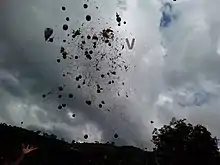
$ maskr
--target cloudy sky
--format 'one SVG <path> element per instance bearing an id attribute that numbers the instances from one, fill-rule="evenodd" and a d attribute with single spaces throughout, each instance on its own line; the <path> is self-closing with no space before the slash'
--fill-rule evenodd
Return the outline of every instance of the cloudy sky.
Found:
<path id="1" fill-rule="evenodd" d="M 152 148 L 151 139 L 153 127 L 160 127 L 170 121 L 172 117 L 181 118 L 186 118 L 194 124 L 203 124 L 216 136 L 220 137 L 220 113 L 218 109 L 220 102 L 220 23 L 218 7 L 220 4 L 220 0 L 178 0 L 174 2 L 166 0 L 120 0 L 92 0 L 88 2 L 80 0 L 0 0 L 0 97 L 0 121 L 32 130 L 43 130 L 64 138 L 69 141 L 74 140 L 91 142 L 98 141 L 102 142 L 113 141 L 120 145 L 134 145 L 140 147 Z M 120 75 L 126 83 L 122 88 L 117 81 L 112 87 L 100 95 L 92 94 L 92 89 L 78 90 L 75 86 L 74 78 L 64 79 L 61 75 L 63 70 L 70 67 L 63 61 L 60 65 L 56 62 L 62 43 L 61 38 L 65 35 L 61 29 L 67 15 L 70 19 L 68 27 L 77 28 L 85 21 L 85 16 L 88 12 L 92 17 L 92 22 L 87 26 L 93 26 L 97 29 L 107 25 L 97 23 L 95 18 L 102 17 L 102 20 L 107 21 L 113 29 L 119 29 L 121 38 L 135 39 L 134 49 L 130 50 L 126 47 L 123 53 L 123 57 L 131 67 L 129 71 Z M 65 98 L 57 99 L 56 89 L 61 83 L 66 85 L 63 95 L 74 94 L 74 99 Z M 47 27 L 56 29 L 53 35 L 56 40 L 52 43 L 45 42 L 44 31 Z M 126 20 L 126 25 L 118 27 L 115 17 L 116 12 L 120 13 L 122 20 Z M 117 97 L 116 89 L 129 92 L 129 97 Z M 104 99 L 106 103 L 101 110 L 96 103 Z M 49 97 L 43 98 L 41 94 L 53 91 Z M 84 101 L 89 98 L 93 101 L 89 107 Z M 68 105 L 61 110 L 56 109 L 62 103 Z M 90 6 L 86 11 L 82 6 L 85 2 Z M 65 13 L 61 9 L 62 5 L 67 7 Z M 84 140 L 84 134 L 88 134 L 89 138 Z M 76 50 L 73 45 L 68 47 L 76 51 Z M 120 137 L 114 138 L 115 133 Z M 95 10 L 97 5 L 100 10 Z M 73 75 L 78 75 L 76 70 Z M 152 119 L 154 124 L 149 123 Z M 72 118 L 72 114 L 77 115 Z"/>

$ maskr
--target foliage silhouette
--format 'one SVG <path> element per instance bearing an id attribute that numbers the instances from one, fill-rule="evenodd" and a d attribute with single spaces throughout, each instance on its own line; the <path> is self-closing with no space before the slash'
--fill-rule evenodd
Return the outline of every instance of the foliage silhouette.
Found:
<path id="1" fill-rule="evenodd" d="M 78 143 L 74 140 L 70 143 L 58 139 L 56 135 L 40 132 L 42 131 L 32 131 L 21 128 L 9 126 L 5 124 L 0 124 L 0 132 L 2 133 L 0 137 L 0 164 L 5 161 L 9 162 L 13 162 L 18 159 L 21 149 L 21 144 L 30 144 L 33 146 L 37 146 L 37 150 L 29 154 L 21 161 L 20 165 L 36 164 L 49 165 L 47 164 L 60 165 L 60 164 L 67 165 L 71 164 L 82 165 L 88 164 L 91 165 L 135 165 L 191 165 L 200 164 L 213 165 L 220 164 L 216 137 L 211 137 L 211 133 L 202 125 L 193 125 L 185 122 L 187 119 L 176 120 L 174 117 L 171 122 L 159 129 L 155 129 L 153 132 L 152 142 L 156 145 L 153 152 L 139 149 L 131 146 L 124 146 L 120 147 L 112 145 L 114 142 L 108 142 L 105 144 L 97 142 L 93 143 Z M 30 149 L 36 149 L 30 147 Z"/>
<path id="2" fill-rule="evenodd" d="M 0 124 L 0 130 L 1 134 L 0 139 L 0 165 L 4 162 L 15 162 L 19 158 L 21 150 L 25 150 L 20 148 L 25 146 L 21 144 L 31 144 L 31 146 L 35 146 L 39 149 L 36 150 L 32 147 L 26 146 L 30 149 L 35 151 L 30 153 L 24 157 L 19 165 L 40 165 L 73 165 L 71 164 L 80 165 L 86 165 L 84 164 L 94 165 L 143 165 L 147 162 L 153 161 L 151 154 L 138 148 L 127 146 L 118 147 L 111 144 L 95 143 L 78 143 L 73 140 L 72 143 L 69 143 L 58 139 L 55 135 L 51 135 L 40 131 L 32 131 L 21 128 L 9 126 L 5 124 Z M 149 157 L 150 159 L 145 159 Z"/>
<path id="3" fill-rule="evenodd" d="M 191 123 L 186 123 L 186 119 L 176 120 L 174 117 L 168 125 L 164 125 L 161 129 L 154 129 L 153 134 L 152 141 L 155 145 L 154 152 L 155 150 L 157 164 L 162 165 L 191 165 L 202 164 L 213 165 L 218 164 L 219 155 L 217 143 L 218 142 L 216 137 L 211 137 L 211 133 L 202 125 L 197 125 L 193 126 Z"/>

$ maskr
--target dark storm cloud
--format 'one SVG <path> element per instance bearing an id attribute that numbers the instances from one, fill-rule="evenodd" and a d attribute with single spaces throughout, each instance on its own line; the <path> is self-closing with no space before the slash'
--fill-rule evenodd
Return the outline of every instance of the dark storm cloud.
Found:
<path id="1" fill-rule="evenodd" d="M 121 114 L 122 112 L 126 113 L 126 105 L 115 109 L 116 112 L 101 111 L 95 104 L 93 100 L 91 106 L 85 104 L 85 100 L 90 99 L 85 96 L 75 87 L 71 81 L 63 80 L 61 76 L 62 70 L 65 64 L 59 66 L 56 62 L 56 56 L 59 56 L 59 43 L 50 44 L 44 41 L 44 28 L 58 25 L 62 25 L 61 20 L 65 17 L 61 10 L 61 6 L 65 6 L 67 11 L 67 15 L 71 17 L 70 7 L 72 3 L 68 2 L 63 4 L 57 2 L 53 3 L 46 2 L 46 4 L 34 2 L 21 3 L 13 0 L 7 7 L 9 7 L 2 14 L 7 16 L 2 23 L 1 32 L 1 40 L 8 48 L 8 52 L 1 55 L 1 69 L 4 70 L 11 76 L 11 80 L 7 81 L 10 77 L 6 79 L 2 70 L 2 75 L 1 87 L 4 88 L 5 94 L 16 98 L 13 103 L 7 101 L 6 104 L 13 104 L 20 105 L 24 104 L 21 100 L 27 100 L 27 103 L 25 103 L 25 110 L 21 108 L 22 113 L 16 117 L 16 112 L 9 107 L 5 108 L 4 113 L 8 116 L 6 122 L 14 124 L 19 124 L 18 120 L 22 120 L 25 115 L 34 115 L 37 121 L 31 124 L 31 117 L 24 122 L 24 126 L 30 129 L 40 128 L 45 129 L 61 137 L 71 140 L 70 130 L 67 126 L 75 127 L 89 123 L 95 125 L 101 131 L 102 135 L 101 139 L 103 142 L 110 141 L 115 141 L 119 144 L 132 144 L 142 146 L 142 138 L 137 125 L 133 124 L 129 121 L 123 120 Z M 67 109 L 77 114 L 76 118 L 81 115 L 81 118 L 75 122 L 68 118 L 67 113 Z M 67 86 L 62 93 L 63 99 L 57 99 L 59 85 L 66 84 Z M 127 102 L 119 99 L 110 101 L 105 105 L 119 105 Z M 32 111 L 27 109 L 32 105 L 36 105 L 40 110 Z M 47 34 L 47 39 L 52 35 L 56 38 L 63 35 L 59 32 L 55 34 Z M 57 112 L 57 106 L 66 103 L 66 107 Z M 43 99 L 41 95 L 47 93 L 52 89 L 52 94 Z M 79 2 L 75 2 L 73 6 L 80 6 L 84 3 Z M 73 99 L 68 98 L 69 93 L 72 93 L 74 97 Z M 66 124 L 66 130 L 63 130 L 62 122 Z M 120 136 L 115 140 L 114 136 L 115 132 Z M 84 14 L 80 14 L 84 10 L 77 12 L 82 18 Z M 14 11 L 15 8 L 21 12 L 19 14 Z M 60 126 L 53 124 L 60 123 Z M 42 126 L 47 124 L 47 128 Z M 74 137 L 79 138 L 79 134 Z M 10 112 L 6 111 L 10 108 Z M 21 25 L 21 20 L 24 20 Z M 1 115 L 4 116 L 3 111 Z"/>
<path id="2" fill-rule="evenodd" d="M 132 144 L 141 147 L 145 146 L 150 147 L 151 130 L 166 123 L 174 116 L 187 118 L 193 122 L 207 125 L 214 134 L 219 136 L 218 126 L 219 122 L 218 118 L 219 86 L 219 29 L 220 22 L 217 16 L 219 15 L 218 2 L 201 0 L 172 2 L 174 12 L 166 11 L 165 16 L 161 10 L 162 5 L 160 1 L 126 0 L 126 6 L 116 8 L 118 1 L 90 1 L 87 9 L 83 8 L 84 1 L 77 0 L 73 1 L 68 0 L 64 1 L 47 0 L 31 1 L 22 0 L 22 1 L 11 0 L 6 2 L 4 9 L 0 10 L 0 94 L 0 101 L 1 105 L 0 120 L 14 125 L 21 126 L 31 129 L 41 129 L 58 135 L 70 140 L 74 138 L 78 140 L 85 140 L 83 135 L 88 134 L 86 141 L 98 140 L 103 141 L 114 140 L 119 144 Z M 101 15 L 102 22 L 106 18 L 113 29 L 124 30 L 120 35 L 126 38 L 128 33 L 132 33 L 131 38 L 135 36 L 135 43 L 134 50 L 126 51 L 127 60 L 135 67 L 127 73 L 119 74 L 127 81 L 121 92 L 130 92 L 128 97 L 118 97 L 114 90 L 120 87 L 116 85 L 108 87 L 110 90 L 95 97 L 89 97 L 98 94 L 89 88 L 82 92 L 82 88 L 78 88 L 75 79 L 76 74 L 71 79 L 61 77 L 64 70 L 68 64 L 64 59 L 58 65 L 57 58 L 61 58 L 60 49 L 68 30 L 77 29 L 85 20 L 87 25 L 101 30 L 103 24 L 94 21 Z M 170 22 L 169 26 L 159 29 L 161 19 L 172 15 L 178 13 L 178 19 Z M 53 28 L 53 42 L 45 42 L 44 33 L 45 28 Z M 126 26 L 118 27 L 115 16 L 116 11 L 126 22 Z M 63 91 L 59 91 L 58 86 L 65 84 Z M 91 15 L 91 21 L 86 21 L 86 15 Z M 67 104 L 59 111 L 58 105 Z M 68 26 L 67 30 L 63 31 L 63 24 Z M 99 107 L 102 100 L 106 100 L 100 109 Z M 85 104 L 86 100 L 91 101 L 91 105 Z M 62 92 L 62 99 L 57 97 Z M 74 96 L 69 98 L 70 92 Z M 76 116 L 71 118 L 73 112 Z M 116 132 L 118 137 L 113 137 Z M 65 11 L 61 7 L 65 5 Z M 152 119 L 154 123 L 149 124 Z M 69 16 L 69 21 L 65 20 Z M 163 0 L 164 4 L 168 1 Z M 188 106 L 179 106 L 184 104 Z"/>

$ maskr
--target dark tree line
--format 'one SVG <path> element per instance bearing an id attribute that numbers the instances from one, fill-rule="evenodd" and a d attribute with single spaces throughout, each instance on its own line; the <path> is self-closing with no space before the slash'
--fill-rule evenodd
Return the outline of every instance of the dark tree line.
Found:
<path id="1" fill-rule="evenodd" d="M 198 165 L 204 164 L 209 165 L 215 165 L 220 164 L 218 146 L 218 141 L 216 137 L 212 137 L 210 132 L 202 125 L 194 125 L 187 123 L 185 119 L 178 120 L 172 119 L 170 123 L 159 129 L 155 129 L 153 132 L 152 141 L 155 145 L 154 151 L 146 151 L 130 146 L 117 147 L 110 143 L 102 144 L 97 142 L 95 143 L 76 143 L 74 140 L 72 143 L 68 143 L 62 140 L 58 140 L 56 135 L 51 135 L 37 131 L 31 131 L 16 127 L 9 126 L 5 124 L 0 124 L 0 130 L 1 134 L 0 139 L 0 165 L 2 164 L 3 160 L 8 160 L 17 161 L 21 148 L 21 144 L 30 144 L 37 147 L 37 150 L 26 155 L 19 165 L 40 165 L 38 164 L 45 165 L 63 165 L 70 164 L 83 165 L 87 164 L 92 165 L 144 165 Z"/>
<path id="2" fill-rule="evenodd" d="M 103 144 L 99 143 L 78 143 L 74 142 L 70 143 L 60 140 L 54 135 L 52 135 L 38 131 L 31 131 L 16 127 L 9 126 L 5 124 L 0 124 L 0 130 L 1 134 L 0 139 L 0 159 L 0 165 L 2 165 L 3 160 L 9 160 L 14 163 L 18 158 L 20 154 L 21 148 L 21 144 L 31 144 L 31 146 L 37 147 L 37 150 L 26 155 L 22 161 L 21 161 L 20 165 L 73 165 L 71 164 L 80 165 L 117 165 L 134 165 L 141 165 L 145 164 L 148 153 L 140 149 L 131 146 L 117 147 L 110 143 Z"/>
<path id="3" fill-rule="evenodd" d="M 174 117 L 168 125 L 164 125 L 161 129 L 154 129 L 153 136 L 152 140 L 155 145 L 155 149 L 156 160 L 157 164 L 162 165 L 194 165 L 198 164 L 215 165 L 220 163 L 219 160 L 218 141 L 216 137 L 212 137 L 210 132 L 202 125 L 197 125 L 193 126 L 191 123 L 186 123 L 186 119 L 176 120 Z"/>

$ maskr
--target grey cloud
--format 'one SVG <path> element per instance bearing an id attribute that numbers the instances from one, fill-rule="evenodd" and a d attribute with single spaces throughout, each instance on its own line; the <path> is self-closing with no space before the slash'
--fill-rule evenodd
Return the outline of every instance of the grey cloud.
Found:
<path id="1" fill-rule="evenodd" d="M 162 4 L 158 1 L 126 0 L 126 10 L 117 6 L 117 1 L 96 1 L 96 4 L 91 1 L 88 12 L 93 13 L 94 20 L 100 15 L 108 20 L 114 19 L 116 10 L 120 11 L 127 22 L 126 29 L 128 34 L 130 31 L 135 38 L 136 42 L 133 50 L 126 53 L 126 58 L 134 67 L 128 73 L 119 75 L 125 78 L 127 84 L 122 90 L 129 90 L 129 98 L 116 98 L 114 90 L 121 87 L 117 86 L 99 97 L 94 95 L 93 90 L 87 89 L 84 93 L 77 90 L 72 80 L 63 80 L 60 75 L 67 64 L 56 65 L 56 59 L 59 55 L 60 42 L 46 43 L 44 39 L 44 29 L 48 27 L 55 28 L 54 39 L 65 37 L 61 27 L 66 16 L 70 16 L 70 27 L 77 28 L 82 22 L 77 20 L 84 20 L 86 12 L 78 8 L 84 3 L 78 0 L 74 1 L 67 0 L 61 2 L 49 0 L 32 2 L 24 0 L 20 2 L 14 0 L 6 4 L 5 9 L 1 10 L 0 19 L 2 23 L 0 35 L 0 102 L 2 106 L 0 114 L 1 120 L 11 124 L 20 126 L 20 120 L 24 120 L 24 127 L 31 129 L 42 129 L 58 135 L 69 140 L 74 139 L 83 140 L 83 134 L 90 129 L 90 138 L 106 142 L 114 139 L 113 135 L 116 131 L 119 136 L 117 144 L 130 144 L 141 147 L 152 147 L 150 140 L 153 127 L 165 124 L 173 117 L 186 117 L 194 123 L 206 124 L 214 134 L 220 136 L 218 129 L 219 122 L 218 118 L 219 84 L 219 57 L 217 50 L 219 20 L 217 19 L 218 11 L 214 0 L 206 4 L 205 0 L 187 1 L 173 3 L 173 11 L 179 18 L 172 22 L 169 27 L 159 28 L 162 15 L 161 10 Z M 62 100 L 57 98 L 57 86 L 64 83 L 68 86 L 63 91 L 64 96 L 73 93 L 76 98 L 72 99 L 66 98 Z M 100 102 L 104 97 L 107 101 L 105 107 L 110 108 L 110 112 L 101 110 L 93 104 Z M 57 111 L 57 106 L 65 102 L 68 109 L 61 111 Z M 44 100 L 41 95 L 51 89 L 54 93 Z M 170 99 L 158 105 L 161 94 Z M 68 115 L 69 111 L 76 113 L 76 119 L 71 119 Z M 92 99 L 92 107 L 85 104 L 85 99 Z M 69 9 L 65 12 L 60 11 L 63 4 Z M 101 26 L 94 22 L 90 24 L 100 28 Z M 95 10 L 96 5 L 100 6 L 100 12 Z M 183 107 L 177 103 L 191 105 Z M 155 121 L 154 125 L 149 124 L 151 120 Z M 163 56 L 165 48 L 167 56 Z M 115 24 L 109 21 L 115 29 Z M 182 91 L 188 91 L 183 96 Z M 196 102 L 200 106 L 194 106 Z M 95 97 L 90 98 L 91 94 Z M 88 125 L 92 127 L 87 129 Z"/>
<path id="2" fill-rule="evenodd" d="M 116 131 L 119 135 L 118 144 L 126 144 L 143 145 L 137 139 L 141 139 L 140 132 L 137 128 L 137 126 L 129 121 L 123 121 L 121 118 L 120 111 L 126 113 L 126 106 L 116 110 L 120 112 L 111 115 L 105 112 L 101 112 L 97 107 L 92 106 L 90 107 L 83 102 L 87 97 L 82 96 L 80 92 L 77 92 L 75 86 L 73 89 L 71 82 L 65 82 L 60 78 L 61 68 L 55 65 L 55 58 L 59 51 L 59 46 L 55 45 L 50 45 L 44 42 L 43 33 L 45 27 L 50 27 L 55 24 L 61 25 L 61 20 L 59 23 L 59 17 L 64 16 L 61 14 L 57 14 L 56 21 L 51 19 L 52 17 L 51 12 L 54 10 L 60 10 L 60 4 L 55 5 L 50 3 L 46 4 L 47 8 L 43 7 L 41 3 L 33 3 L 29 2 L 21 5 L 14 1 L 9 7 L 7 14 L 8 14 L 8 18 L 4 23 L 3 33 L 1 38 L 9 47 L 10 51 L 7 55 L 3 54 L 1 58 L 3 61 L 1 67 L 5 69 L 10 74 L 16 77 L 18 84 L 14 89 L 10 88 L 11 92 L 5 88 L 10 82 L 3 86 L 8 93 L 13 97 L 16 90 L 24 91 L 25 95 L 20 97 L 20 103 L 17 99 L 16 104 L 24 104 L 21 100 L 23 99 L 27 100 L 25 111 L 21 109 L 23 115 L 17 116 L 16 120 L 14 114 L 12 117 L 12 113 L 16 113 L 11 110 L 9 115 L 5 110 L 6 115 L 8 115 L 8 123 L 16 124 L 26 116 L 33 114 L 36 116 L 35 125 L 32 123 L 31 118 L 24 121 L 24 125 L 28 128 L 36 128 L 37 124 L 39 128 L 43 128 L 43 125 L 48 125 L 51 131 L 67 138 L 71 138 L 68 134 L 71 130 L 63 130 L 56 125 L 53 124 L 58 123 L 64 123 L 70 126 L 74 127 L 78 124 L 83 124 L 82 120 L 77 123 L 72 122 L 68 119 L 65 112 L 56 112 L 57 107 L 61 102 L 54 96 L 49 97 L 47 101 L 42 101 L 41 95 L 52 88 L 64 83 L 68 84 L 67 90 L 62 93 L 67 96 L 71 92 L 78 98 L 72 102 L 68 99 L 63 100 L 67 105 L 70 110 L 82 115 L 85 124 L 90 122 L 103 132 L 103 141 L 109 140 L 113 140 L 113 136 Z M 30 106 L 36 104 L 42 111 L 35 111 L 27 113 Z M 112 100 L 108 104 L 120 104 L 124 102 L 119 100 L 118 101 Z M 15 6 L 21 12 L 19 13 L 12 12 Z M 113 16 L 114 11 L 109 9 L 109 11 Z M 27 20 L 20 24 L 20 22 L 23 19 Z M 66 3 L 67 8 L 72 5 Z M 44 18 L 42 17 L 43 13 L 47 16 Z M 56 34 L 59 35 L 60 31 Z"/>

